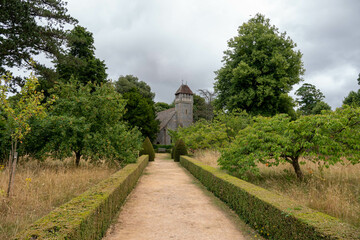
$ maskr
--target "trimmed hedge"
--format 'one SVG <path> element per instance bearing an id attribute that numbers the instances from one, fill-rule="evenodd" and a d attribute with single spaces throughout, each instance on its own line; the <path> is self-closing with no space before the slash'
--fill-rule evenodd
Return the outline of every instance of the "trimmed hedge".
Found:
<path id="1" fill-rule="evenodd" d="M 173 151 L 175 152 L 173 152 L 174 160 L 175 162 L 179 162 L 180 160 L 180 156 L 183 155 L 187 155 L 187 151 L 186 146 L 183 140 L 181 139 L 180 139 L 176 142 L 175 147 Z"/>
<path id="2" fill-rule="evenodd" d="M 85 240 L 101 239 L 107 230 L 111 223 L 113 218 L 119 210 L 127 196 L 136 184 L 143 171 L 147 165 L 149 157 L 146 155 L 140 157 L 136 163 L 128 165 L 107 179 L 98 184 L 84 193 L 66 203 L 48 214 L 34 223 L 29 228 L 22 232 L 13 239 L 18 240 L 31 240 L 35 239 L 40 240 L 44 239 Z"/>
<path id="3" fill-rule="evenodd" d="M 147 136 L 144 141 L 142 146 L 142 150 L 140 151 L 140 155 L 149 155 L 149 161 L 154 161 L 155 159 L 155 152 L 152 144 L 149 138 Z"/>
<path id="4" fill-rule="evenodd" d="M 184 167 L 197 178 L 212 192 L 223 201 L 239 215 L 244 220 L 260 233 L 266 237 L 272 239 L 299 239 L 303 240 L 308 239 L 360 239 L 360 229 L 343 222 L 338 219 L 301 205 L 289 199 L 247 182 L 229 175 L 218 169 L 209 166 L 189 157 L 181 156 L 180 164 Z"/>

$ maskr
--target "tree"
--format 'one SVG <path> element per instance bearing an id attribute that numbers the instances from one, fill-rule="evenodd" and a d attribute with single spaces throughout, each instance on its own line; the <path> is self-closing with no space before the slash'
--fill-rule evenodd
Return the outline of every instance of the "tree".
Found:
<path id="1" fill-rule="evenodd" d="M 350 92 L 347 97 L 345 97 L 344 101 L 343 99 L 343 104 L 349 105 L 352 106 L 360 106 L 360 88 L 357 92 L 353 91 Z M 358 85 L 360 85 L 360 73 L 359 76 L 357 80 L 358 81 Z"/>
<path id="2" fill-rule="evenodd" d="M 296 99 L 296 102 L 300 105 L 299 110 L 302 114 L 307 115 L 313 114 L 314 110 L 314 108 L 316 113 L 321 113 L 322 109 L 326 110 L 330 110 L 328 105 L 324 102 L 322 101 L 325 97 L 322 92 L 313 85 L 312 84 L 304 83 L 295 93 L 295 94 L 300 97 Z"/>
<path id="3" fill-rule="evenodd" d="M 70 81 L 72 76 L 78 81 L 83 84 L 86 84 L 90 81 L 97 84 L 105 83 L 107 80 L 106 67 L 104 62 L 95 57 L 95 53 L 94 40 L 91 32 L 87 31 L 85 27 L 77 26 L 68 34 L 68 42 L 67 44 L 68 50 L 67 54 L 59 58 L 56 67 L 60 79 L 66 82 Z"/>
<path id="4" fill-rule="evenodd" d="M 0 75 L 4 74 L 7 68 L 27 66 L 28 68 L 33 67 L 30 60 L 33 56 L 43 53 L 52 58 L 57 58 L 62 52 L 61 47 L 66 35 L 63 29 L 65 24 L 74 24 L 78 21 L 67 14 L 66 3 L 61 0 L 35 0 L 29 1 L 19 0 L 3 1 L 0 1 L 0 22 L 1 26 L 0 31 Z M 35 63 L 35 68 L 42 65 Z"/>
<path id="5" fill-rule="evenodd" d="M 124 76 L 121 75 L 115 83 L 116 90 L 120 93 L 123 94 L 130 91 L 130 90 L 134 88 L 138 89 L 138 90 L 143 97 L 152 99 L 153 100 L 155 96 L 155 93 L 151 92 L 151 90 L 150 86 L 143 81 L 138 81 L 140 80 L 136 77 L 132 75 L 128 75 Z"/>
<path id="6" fill-rule="evenodd" d="M 127 163 L 136 161 L 138 152 L 141 148 L 142 140 L 140 136 L 140 132 L 135 128 L 129 128 L 123 120 L 126 102 L 115 90 L 113 86 L 109 83 L 98 85 L 90 83 L 84 85 L 73 79 L 68 83 L 62 83 L 57 86 L 54 91 L 58 99 L 49 113 L 47 118 L 43 121 L 37 124 L 42 126 L 39 130 L 46 132 L 35 133 L 39 138 L 36 140 L 42 145 L 40 157 L 49 155 L 55 158 L 63 159 L 66 157 L 70 157 L 75 154 L 75 162 L 78 167 L 81 157 L 95 161 L 102 159 L 113 162 L 122 163 Z"/>
<path id="7" fill-rule="evenodd" d="M 198 91 L 201 97 L 205 99 L 205 111 L 204 116 L 205 114 L 205 119 L 210 120 L 212 120 L 214 116 L 214 111 L 213 102 L 216 96 L 216 94 L 215 93 L 210 91 L 206 89 L 198 89 Z"/>
<path id="8" fill-rule="evenodd" d="M 207 114 L 207 105 L 204 98 L 196 94 L 194 94 L 193 97 L 194 102 L 193 103 L 193 118 L 194 122 L 196 122 L 201 119 L 207 119 L 208 115 Z"/>
<path id="9" fill-rule="evenodd" d="M 168 104 L 164 102 L 156 102 L 155 105 L 155 112 L 158 113 L 165 110 L 172 108 L 174 108 L 175 107 L 174 103 L 170 104 Z"/>
<path id="10" fill-rule="evenodd" d="M 317 103 L 316 104 L 313 109 L 312 108 L 311 114 L 321 114 L 323 110 L 327 111 L 331 110 L 331 109 L 330 105 L 329 105 L 323 101 L 321 101 Z"/>
<path id="11" fill-rule="evenodd" d="M 298 179 L 303 180 L 303 174 L 300 166 L 303 161 L 310 161 L 327 167 L 338 162 L 342 162 L 346 159 L 353 164 L 359 163 L 360 155 L 359 149 L 360 135 L 360 108 L 353 108 L 346 106 L 333 112 L 329 111 L 321 115 L 316 115 L 300 116 L 297 120 L 293 121 L 287 116 L 283 114 L 277 115 L 273 117 L 258 117 L 254 118 L 254 124 L 240 131 L 234 141 L 226 148 L 222 152 L 219 162 L 223 169 L 225 169 L 241 177 L 246 179 L 246 172 L 258 173 L 257 163 L 265 164 L 270 167 L 282 163 L 290 163 L 294 169 Z"/>
<path id="12" fill-rule="evenodd" d="M 130 91 L 123 93 L 123 98 L 127 100 L 126 105 L 126 112 L 124 116 L 124 120 L 126 120 L 130 125 L 134 127 L 138 127 L 144 137 L 149 137 L 152 143 L 154 141 L 159 130 L 159 121 L 156 119 L 154 103 L 152 99 L 148 98 L 144 98 L 143 96 L 137 88 L 132 88 Z"/>
<path id="13" fill-rule="evenodd" d="M 40 103 L 44 97 L 43 92 L 37 92 L 36 88 L 38 84 L 38 80 L 32 75 L 27 79 L 19 94 L 18 101 L 11 103 L 7 97 L 9 90 L 7 83 L 11 82 L 11 77 L 9 75 L 0 77 L 0 100 L 1 106 L 0 111 L 5 113 L 6 121 L 6 128 L 10 134 L 11 142 L 11 148 L 9 162 L 8 166 L 10 175 L 7 193 L 7 196 L 10 196 L 15 176 L 18 155 L 17 148 L 24 138 L 31 130 L 29 123 L 29 119 L 36 116 L 43 117 L 45 116 L 45 104 Z"/>
<path id="14" fill-rule="evenodd" d="M 228 110 L 239 109 L 245 110 L 249 113 L 254 114 L 260 114 L 268 116 L 284 112 L 288 107 L 292 105 L 291 98 L 287 95 L 294 84 L 298 83 L 302 80 L 300 77 L 304 72 L 301 52 L 295 50 L 296 44 L 284 33 L 280 33 L 276 27 L 270 25 L 270 20 L 260 14 L 258 14 L 238 28 L 238 35 L 228 41 L 228 49 L 224 53 L 223 61 L 224 63 L 223 67 L 216 71 L 215 86 L 215 92 L 218 94 L 215 103 L 217 109 L 224 109 Z M 280 109 L 282 105 L 288 106 L 284 109 Z M 284 104 L 284 100 L 289 102 Z"/>

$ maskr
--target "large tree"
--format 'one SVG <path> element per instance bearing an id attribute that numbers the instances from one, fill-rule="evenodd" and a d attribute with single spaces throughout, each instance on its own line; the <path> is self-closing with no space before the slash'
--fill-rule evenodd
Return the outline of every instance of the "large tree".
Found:
<path id="1" fill-rule="evenodd" d="M 0 0 L 0 74 L 13 67 L 29 67 L 34 65 L 29 62 L 31 58 L 41 53 L 45 53 L 49 57 L 54 59 L 61 55 L 61 47 L 66 37 L 63 27 L 67 24 L 73 24 L 78 21 L 67 14 L 66 2 L 59 0 L 33 0 L 29 1 L 21 0 Z M 42 72 L 48 69 L 39 64 L 34 64 Z"/>
<path id="2" fill-rule="evenodd" d="M 238 28 L 238 35 L 228 41 L 228 49 L 224 52 L 225 56 L 223 58 L 224 66 L 214 73 L 216 73 L 215 91 L 218 95 L 215 103 L 217 108 L 226 110 L 241 109 L 253 114 L 273 115 L 277 113 L 287 113 L 294 104 L 288 94 L 294 84 L 299 83 L 304 72 L 303 63 L 301 59 L 302 55 L 299 50 L 295 50 L 296 44 L 284 33 L 280 33 L 278 29 L 270 24 L 270 20 L 259 14 L 258 14 Z"/>
<path id="3" fill-rule="evenodd" d="M 66 82 L 70 81 L 72 76 L 76 79 L 82 84 L 86 84 L 90 82 L 98 84 L 105 83 L 107 80 L 106 67 L 104 62 L 95 57 L 95 53 L 94 40 L 92 33 L 88 31 L 84 27 L 80 26 L 76 26 L 68 35 L 67 54 L 59 57 L 58 62 L 56 66 L 57 71 L 60 79 Z"/>
<path id="4" fill-rule="evenodd" d="M 95 160 L 101 159 L 111 161 L 123 163 L 134 162 L 141 147 L 142 140 L 141 135 L 137 128 L 129 128 L 124 119 L 126 101 L 121 96 L 109 82 L 101 85 L 95 85 L 91 83 L 85 85 L 73 80 L 68 83 L 61 83 L 55 87 L 54 92 L 57 96 L 57 100 L 45 119 L 41 121 L 33 121 L 32 126 L 36 129 L 28 139 L 26 149 L 30 155 L 40 158 L 49 155 L 55 158 L 63 159 L 74 154 L 76 157 L 76 165 L 78 165 L 82 157 L 86 159 Z"/>
<path id="5" fill-rule="evenodd" d="M 115 86 L 118 92 L 123 94 L 124 93 L 128 92 L 132 89 L 134 88 L 138 89 L 142 96 L 153 100 L 155 96 L 155 93 L 151 92 L 151 88 L 150 87 L 147 83 L 143 81 L 139 81 L 138 77 L 131 75 L 124 75 L 126 76 L 121 75 L 115 83 Z"/>
<path id="6" fill-rule="evenodd" d="M 159 130 L 159 121 L 156 120 L 155 104 L 153 100 L 156 93 L 151 92 L 151 89 L 149 85 L 143 81 L 139 81 L 139 79 L 132 75 L 127 75 L 125 76 L 120 76 L 119 79 L 115 83 L 115 87 L 117 91 L 123 95 L 123 98 L 127 99 L 127 103 L 126 107 L 127 111 L 124 117 L 133 127 L 137 126 L 140 130 L 144 137 L 149 137 L 150 141 L 154 141 Z"/>
<path id="7" fill-rule="evenodd" d="M 330 110 L 331 108 L 328 104 L 323 101 L 325 97 L 322 92 L 313 85 L 312 84 L 304 83 L 295 93 L 295 94 L 300 97 L 296 99 L 296 100 L 299 105 L 299 110 L 303 115 L 317 114 L 321 112 L 321 110 Z"/>
<path id="8" fill-rule="evenodd" d="M 123 93 L 123 98 L 127 100 L 126 105 L 126 112 L 124 116 L 124 120 L 126 120 L 130 125 L 134 127 L 138 127 L 144 137 L 149 137 L 150 141 L 154 141 L 159 130 L 159 121 L 156 119 L 154 101 L 153 103 L 152 99 L 143 97 L 139 90 L 136 88 L 132 88 L 127 92 Z"/>

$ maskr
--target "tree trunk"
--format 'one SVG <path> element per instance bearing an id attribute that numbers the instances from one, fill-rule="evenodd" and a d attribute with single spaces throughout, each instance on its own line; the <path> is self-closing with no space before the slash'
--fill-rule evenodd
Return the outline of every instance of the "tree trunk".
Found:
<path id="1" fill-rule="evenodd" d="M 300 167 L 299 162 L 299 157 L 295 157 L 297 158 L 292 159 L 292 164 L 298 179 L 301 181 L 303 180 L 303 174 Z"/>
<path id="2" fill-rule="evenodd" d="M 81 153 L 80 151 L 75 151 L 76 158 L 75 161 L 76 166 L 78 167 L 80 163 Z"/>
<path id="3" fill-rule="evenodd" d="M 10 160 L 9 173 L 9 182 L 7 192 L 7 197 L 9 197 L 11 193 L 12 188 L 14 183 L 16 169 L 17 159 L 17 151 L 16 153 L 17 147 L 17 141 L 15 141 L 15 144 L 12 144 L 12 148 Z"/>

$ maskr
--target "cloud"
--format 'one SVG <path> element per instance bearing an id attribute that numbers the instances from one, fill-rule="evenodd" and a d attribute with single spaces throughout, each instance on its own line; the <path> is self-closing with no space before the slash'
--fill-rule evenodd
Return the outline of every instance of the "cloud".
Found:
<path id="1" fill-rule="evenodd" d="M 105 61 L 108 68 L 109 77 L 115 80 L 121 75 L 132 74 L 147 82 L 156 94 L 155 100 L 169 102 L 173 100 L 175 92 L 183 80 L 189 84 L 193 91 L 200 89 L 212 89 L 214 81 L 214 72 L 222 66 L 221 60 L 229 39 L 237 34 L 237 28 L 258 12 L 265 14 L 281 32 L 285 31 L 297 44 L 303 55 L 303 60 L 307 71 L 304 77 L 305 81 L 315 85 L 325 94 L 326 100 L 333 108 L 341 105 L 342 100 L 350 90 L 356 89 L 356 81 L 357 75 L 360 70 L 360 49 L 358 45 L 360 34 L 358 27 L 360 23 L 360 1 L 354 0 L 335 1 L 337 0 L 299 1 L 275 0 L 270 2 L 265 0 L 255 1 L 247 0 L 243 1 L 227 0 L 222 1 L 208 0 L 149 0 L 145 1 L 135 0 L 130 1 L 120 0 L 68 0 L 69 13 L 80 21 L 80 25 L 84 26 L 94 34 L 97 57 Z"/>

